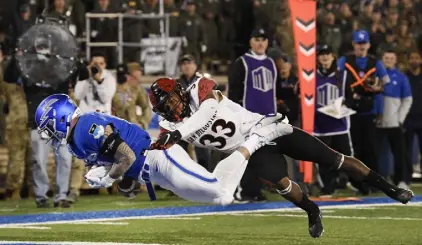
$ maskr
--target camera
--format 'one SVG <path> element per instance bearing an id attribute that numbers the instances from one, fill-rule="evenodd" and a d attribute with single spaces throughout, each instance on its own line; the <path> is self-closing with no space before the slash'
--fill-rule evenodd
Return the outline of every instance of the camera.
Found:
<path id="1" fill-rule="evenodd" d="M 99 66 L 98 66 L 95 64 L 93 64 L 90 68 L 90 69 L 92 76 L 94 76 L 98 73 L 99 73 L 100 70 Z"/>

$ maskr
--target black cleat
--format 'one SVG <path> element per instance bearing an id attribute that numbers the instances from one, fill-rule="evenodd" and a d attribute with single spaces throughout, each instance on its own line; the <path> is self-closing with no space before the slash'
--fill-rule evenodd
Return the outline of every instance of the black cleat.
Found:
<path id="1" fill-rule="evenodd" d="M 397 192 L 396 190 L 396 195 L 392 198 L 404 204 L 407 204 L 414 196 L 414 192 L 408 189 L 404 189 L 398 188 Z"/>
<path id="2" fill-rule="evenodd" d="M 314 238 L 319 238 L 322 234 L 324 232 L 324 228 L 323 228 L 321 211 L 318 209 L 316 212 L 308 213 L 309 230 L 309 234 Z"/>

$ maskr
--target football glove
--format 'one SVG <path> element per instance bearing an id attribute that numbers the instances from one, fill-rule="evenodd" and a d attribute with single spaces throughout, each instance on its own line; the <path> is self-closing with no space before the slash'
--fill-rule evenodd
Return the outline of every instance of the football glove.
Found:
<path id="1" fill-rule="evenodd" d="M 151 145 L 149 149 L 152 150 L 164 150 L 169 148 L 180 140 L 182 137 L 179 131 L 178 130 L 161 133 L 157 141 L 152 144 Z"/>

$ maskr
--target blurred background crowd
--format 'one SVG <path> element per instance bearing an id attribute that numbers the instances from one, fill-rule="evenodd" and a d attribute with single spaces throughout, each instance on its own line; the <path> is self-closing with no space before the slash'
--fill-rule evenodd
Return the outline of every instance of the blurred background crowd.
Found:
<path id="1" fill-rule="evenodd" d="M 35 23 L 35 18 L 43 12 L 51 16 L 67 16 L 70 21 L 70 29 L 80 44 L 81 56 L 85 56 L 87 42 L 118 42 L 118 20 L 106 17 L 90 19 L 88 31 L 86 13 L 124 13 L 132 15 L 151 16 L 160 16 L 160 5 L 158 0 L 0 0 L 0 71 L 0 191 L 3 199 L 17 199 L 35 195 L 37 207 L 49 207 L 48 196 L 54 195 L 54 206 L 70 207 L 82 193 L 91 191 L 84 183 L 85 163 L 73 158 L 64 151 L 58 155 L 52 154 L 37 134 L 33 116 L 36 107 L 41 100 L 52 93 L 65 92 L 77 101 L 83 112 L 99 110 L 109 114 L 113 113 L 148 130 L 155 135 L 157 131 L 157 116 L 150 110 L 147 89 L 156 77 L 144 74 L 144 66 L 141 47 L 124 47 L 123 52 L 123 63 L 118 61 L 118 47 L 94 47 L 87 58 L 92 72 L 85 80 L 71 79 L 57 90 L 41 87 L 27 87 L 13 58 L 13 54 L 18 38 Z M 369 120 L 348 120 L 344 133 L 349 135 L 347 139 L 353 147 L 348 148 L 353 153 L 393 182 L 406 186 L 420 173 L 418 139 L 422 139 L 422 57 L 422 0 L 326 0 L 317 2 L 317 51 L 319 79 L 334 72 L 337 83 L 342 83 L 342 76 L 338 74 L 337 63 L 340 57 L 365 51 L 363 56 L 374 57 L 382 62 L 391 83 L 399 86 L 373 92 L 378 96 L 368 96 L 376 103 L 381 103 L 384 110 L 365 112 Z M 287 1 L 277 0 L 163 0 L 162 11 L 170 16 L 169 36 L 164 38 L 181 37 L 181 52 L 176 56 L 179 81 L 186 87 L 200 76 L 211 76 L 220 84 L 219 89 L 225 92 L 229 98 L 245 106 L 243 87 L 248 85 L 243 80 L 245 69 L 239 57 L 246 54 L 273 62 L 275 71 L 274 83 L 276 110 L 288 116 L 292 124 L 300 126 L 301 115 L 296 56 L 292 22 Z M 140 42 L 143 38 L 163 37 L 164 30 L 157 19 L 123 19 L 123 42 Z M 348 186 L 366 195 L 372 191 L 349 183 L 346 176 L 321 170 L 321 174 L 315 173 L 315 185 L 319 187 L 321 195 L 333 195 L 336 189 Z M 244 192 L 236 198 L 241 201 L 266 201 L 260 190 L 261 186 L 251 177 L 246 176 L 242 183 Z M 201 149 L 194 149 L 191 145 L 189 154 L 209 170 L 225 155 Z M 296 181 L 302 182 L 296 160 L 290 159 L 290 173 Z M 115 189 L 99 191 L 104 194 L 115 193 Z M 328 142 L 321 136 L 323 141 L 335 148 L 336 142 Z M 386 74 L 376 74 L 381 81 Z M 318 92 L 316 101 L 324 100 Z M 370 130 L 355 130 L 359 126 Z M 255 103 L 260 103 L 260 98 L 255 98 Z M 389 120 L 398 122 L 389 124 Z"/>

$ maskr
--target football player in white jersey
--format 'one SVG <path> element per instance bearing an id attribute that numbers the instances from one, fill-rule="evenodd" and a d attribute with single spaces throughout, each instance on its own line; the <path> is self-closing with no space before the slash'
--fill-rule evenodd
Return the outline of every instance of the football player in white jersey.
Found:
<path id="1" fill-rule="evenodd" d="M 154 111 L 160 115 L 169 122 L 159 124 L 169 132 L 162 133 L 156 142 L 151 145 L 151 149 L 166 149 L 179 141 L 183 140 L 198 146 L 227 152 L 231 152 L 241 145 L 248 136 L 251 129 L 260 119 L 263 125 L 272 121 L 263 119 L 264 116 L 250 112 L 227 98 L 219 91 L 214 90 L 217 82 L 206 78 L 200 78 L 185 91 L 176 80 L 169 78 L 160 78 L 151 85 L 150 94 L 150 100 Z M 283 154 L 298 160 L 308 161 L 326 165 L 332 168 L 344 171 L 357 181 L 364 181 L 382 191 L 391 198 L 405 204 L 411 200 L 413 196 L 412 191 L 399 188 L 390 184 L 360 161 L 352 157 L 344 155 L 333 150 L 314 137 L 298 128 L 288 125 L 285 134 L 252 154 L 247 167 L 257 171 L 259 178 L 285 198 L 307 212 L 308 216 L 310 235 L 315 238 L 320 237 L 324 231 L 321 219 L 321 213 L 317 205 L 309 199 L 301 190 L 299 186 L 288 178 L 287 167 Z"/>

